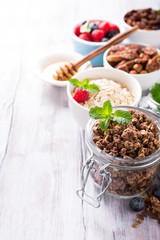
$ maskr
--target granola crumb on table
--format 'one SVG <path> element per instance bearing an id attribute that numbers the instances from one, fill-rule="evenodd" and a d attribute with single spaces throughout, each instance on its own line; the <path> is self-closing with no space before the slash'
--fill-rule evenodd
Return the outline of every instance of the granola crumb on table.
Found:
<path id="1" fill-rule="evenodd" d="M 138 227 L 138 224 L 134 223 L 136 224 L 133 224 L 133 227 L 136 228 Z"/>
<path id="2" fill-rule="evenodd" d="M 147 217 L 149 217 L 153 219 L 156 219 L 160 225 L 160 200 L 157 199 L 153 194 L 154 190 L 156 186 L 156 184 L 152 186 L 146 193 L 142 195 L 143 200 L 144 198 L 145 204 L 145 209 L 142 213 L 138 214 L 137 215 L 136 223 L 133 224 L 133 227 L 137 226 L 136 227 L 137 229 L 138 225 L 138 224 L 143 223 L 143 220 Z"/>

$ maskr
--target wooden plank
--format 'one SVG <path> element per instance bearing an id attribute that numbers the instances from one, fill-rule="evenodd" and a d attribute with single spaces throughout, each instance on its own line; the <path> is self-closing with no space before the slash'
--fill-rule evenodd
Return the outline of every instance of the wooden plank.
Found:
<path id="1" fill-rule="evenodd" d="M 95 209 L 85 204 L 77 198 L 75 191 L 80 187 L 80 169 L 87 156 L 84 138 L 84 133 L 76 124 L 68 108 L 66 90 L 54 87 L 37 79 L 31 72 L 35 61 L 39 56 L 59 50 L 63 51 L 72 49 L 69 37 L 69 28 L 76 20 L 95 17 L 108 18 L 117 20 L 124 8 L 136 6 L 140 7 L 142 3 L 136 0 L 129 2 L 125 0 L 121 0 L 121 10 L 116 0 L 99 2 L 95 0 L 86 2 L 85 0 L 77 1 L 37 1 L 18 0 L 12 1 L 8 0 L 0 7 L 0 25 L 4 38 L 0 38 L 0 48 L 1 52 L 0 59 L 1 66 L 0 73 L 0 109 L 1 113 L 0 124 L 0 159 L 1 163 L 0 174 L 0 239 L 7 240 L 37 240 L 41 239 L 48 240 L 56 239 L 61 240 L 83 239 L 87 240 L 100 239 L 118 240 L 131 239 L 151 239 L 158 240 L 160 232 L 158 224 L 153 220 L 148 219 L 137 229 L 131 228 L 136 215 L 128 209 L 128 200 L 117 200 L 110 197 L 103 199 L 101 208 Z M 93 193 L 97 193 L 90 181 L 88 189 Z M 149 1 L 143 1 L 143 6 L 151 5 Z M 155 0 L 152 6 L 159 6 L 159 2 Z"/>
<path id="2" fill-rule="evenodd" d="M 0 179 L 0 190 L 1 194 L 0 205 L 1 218 L 0 239 L 71 239 L 83 238 L 83 227 L 80 223 L 82 218 L 81 203 L 76 196 L 75 192 L 78 185 L 80 172 L 80 164 L 78 160 L 80 158 L 79 139 L 76 135 L 79 135 L 79 129 L 73 119 L 69 111 L 67 101 L 66 90 L 53 87 L 36 79 L 30 72 L 32 68 L 33 61 L 27 55 L 26 50 L 35 46 L 37 41 L 30 41 L 33 36 L 34 30 L 39 32 L 40 28 L 36 29 L 37 25 L 32 29 L 28 29 L 25 35 L 28 39 L 28 42 L 22 41 L 23 47 L 23 53 L 21 63 L 22 64 L 20 78 L 20 83 L 14 94 L 16 93 L 13 104 L 14 110 L 12 113 L 12 122 L 9 133 L 7 145 L 7 149 L 1 170 Z M 74 135 L 70 135 L 70 128 L 72 128 Z M 7 119 L 6 113 L 3 120 Z M 16 72 L 16 77 L 20 74 Z M 34 10 L 30 17 L 32 18 Z M 33 24 L 29 22 L 29 26 Z M 71 155 L 73 158 L 71 162 Z"/>

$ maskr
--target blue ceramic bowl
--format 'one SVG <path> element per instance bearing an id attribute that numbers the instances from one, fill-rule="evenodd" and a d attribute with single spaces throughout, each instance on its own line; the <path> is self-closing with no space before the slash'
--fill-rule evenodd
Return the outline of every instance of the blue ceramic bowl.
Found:
<path id="1" fill-rule="evenodd" d="M 89 53 L 99 47 L 105 44 L 107 42 L 94 42 L 83 40 L 75 35 L 73 31 L 72 33 L 72 40 L 73 46 L 75 51 L 83 55 L 85 55 Z M 91 60 L 92 65 L 95 66 L 103 66 L 103 55 L 104 53 L 101 54 Z"/>
<path id="2" fill-rule="evenodd" d="M 75 51 L 83 55 L 86 55 L 97 48 L 106 44 L 106 42 L 97 42 L 87 41 L 82 39 L 78 37 L 74 34 L 74 26 L 76 26 L 76 24 L 72 27 L 71 32 L 71 37 L 73 45 Z M 101 54 L 91 60 L 91 64 L 94 66 L 103 66 L 103 57 L 104 53 Z M 107 21 L 111 23 L 116 24 L 119 28 L 121 33 L 121 28 L 119 27 L 117 23 L 114 22 L 114 23 L 108 19 Z M 103 19 L 95 19 L 91 21 L 106 21 Z M 86 20 L 89 21 L 91 20 Z"/>

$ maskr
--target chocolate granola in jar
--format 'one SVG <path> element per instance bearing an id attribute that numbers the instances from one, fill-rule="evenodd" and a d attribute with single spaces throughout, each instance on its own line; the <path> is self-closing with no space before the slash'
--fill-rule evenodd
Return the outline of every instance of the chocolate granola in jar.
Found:
<path id="1" fill-rule="evenodd" d="M 160 142 L 159 137 L 160 119 L 152 113 L 143 109 L 132 107 L 114 107 L 113 112 L 117 110 L 126 110 L 130 112 L 132 116 L 132 121 L 126 125 L 122 125 L 111 120 L 107 129 L 103 132 L 100 128 L 100 120 L 94 120 L 90 119 L 86 128 L 86 143 L 91 154 L 82 169 L 82 188 L 77 191 L 79 197 L 90 204 L 95 207 L 99 207 L 102 195 L 106 193 L 117 198 L 132 198 L 140 195 L 143 193 L 151 186 L 156 174 L 160 159 Z M 89 174 L 91 176 L 94 183 L 100 188 L 100 192 L 97 197 L 93 197 L 88 193 L 86 191 L 86 186 Z"/>

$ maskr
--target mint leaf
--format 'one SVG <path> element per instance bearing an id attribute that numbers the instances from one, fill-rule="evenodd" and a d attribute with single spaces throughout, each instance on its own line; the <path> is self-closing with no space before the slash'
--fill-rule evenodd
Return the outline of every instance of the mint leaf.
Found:
<path id="1" fill-rule="evenodd" d="M 110 117 L 107 119 L 105 119 L 100 122 L 100 127 L 102 131 L 104 131 L 108 128 L 110 121 Z"/>
<path id="2" fill-rule="evenodd" d="M 151 87 L 150 92 L 151 94 L 153 99 L 158 103 L 160 103 L 160 83 L 156 83 Z"/>
<path id="3" fill-rule="evenodd" d="M 103 108 L 103 112 L 104 116 L 109 117 L 112 115 L 112 106 L 110 102 L 111 101 L 108 101 L 104 102 L 103 106 L 102 110 Z"/>
<path id="4" fill-rule="evenodd" d="M 106 101 L 105 103 L 104 101 L 103 107 L 95 107 L 90 109 L 89 114 L 91 118 L 96 119 L 102 119 L 102 121 L 100 123 L 100 127 L 102 131 L 104 131 L 108 128 L 111 118 L 116 122 L 120 124 L 127 124 L 132 121 L 132 114 L 131 116 L 130 112 L 122 110 L 116 110 L 114 114 L 114 116 L 112 116 L 112 106 L 110 102 L 111 101 Z"/>
<path id="5" fill-rule="evenodd" d="M 88 21 L 80 27 L 80 32 L 82 33 L 86 32 L 90 33 L 91 31 L 91 29 L 89 25 L 89 21 Z"/>
<path id="6" fill-rule="evenodd" d="M 99 88 L 96 84 L 88 84 L 84 89 L 88 91 L 90 93 L 95 93 L 101 90 Z"/>
<path id="7" fill-rule="evenodd" d="M 70 79 L 70 83 L 74 86 L 79 87 L 83 90 L 85 90 L 90 93 L 95 93 L 101 90 L 99 88 L 96 84 L 89 84 L 89 79 L 87 78 L 85 79 L 84 79 L 82 83 L 77 79 Z"/>
<path id="8" fill-rule="evenodd" d="M 89 84 L 89 79 L 87 78 L 88 79 L 84 79 L 82 83 L 83 90 L 87 90 L 89 93 L 95 93 L 101 90 L 99 88 L 96 84 Z"/>
<path id="9" fill-rule="evenodd" d="M 88 86 L 89 80 L 88 78 L 87 78 L 83 80 L 82 85 L 84 87 Z"/>
<path id="10" fill-rule="evenodd" d="M 82 83 L 77 79 L 71 79 L 69 80 L 72 85 L 77 87 L 81 87 L 82 85 Z"/>
<path id="11" fill-rule="evenodd" d="M 93 108 L 90 109 L 89 114 L 91 118 L 96 119 L 106 119 L 111 118 L 112 110 L 112 106 L 110 102 L 111 101 L 106 101 L 103 105 L 103 107 L 97 107 L 97 106 Z"/>
<path id="12" fill-rule="evenodd" d="M 156 11 L 159 13 L 160 15 L 160 9 Z"/>
<path id="13" fill-rule="evenodd" d="M 114 114 L 116 116 L 113 117 L 113 121 L 114 121 L 120 124 L 127 124 L 132 121 L 132 116 L 128 111 L 120 110 L 116 110 Z"/>
<path id="14" fill-rule="evenodd" d="M 98 106 L 95 107 L 90 109 L 89 114 L 91 118 L 96 119 L 102 119 L 103 111 L 102 107 L 96 107 Z"/>
<path id="15" fill-rule="evenodd" d="M 89 79 L 87 78 L 83 80 L 82 85 L 82 89 L 85 90 L 86 90 L 89 82 Z"/>

